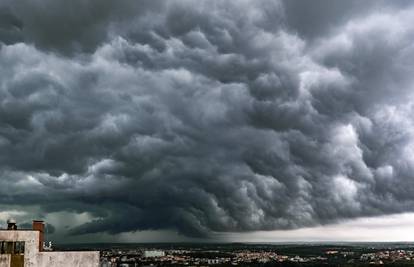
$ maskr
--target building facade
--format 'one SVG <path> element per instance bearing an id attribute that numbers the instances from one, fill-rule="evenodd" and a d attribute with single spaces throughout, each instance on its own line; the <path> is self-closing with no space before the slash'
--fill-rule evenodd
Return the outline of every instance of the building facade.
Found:
<path id="1" fill-rule="evenodd" d="M 147 250 L 149 251 L 144 251 L 144 257 L 163 257 L 165 256 L 165 252 L 164 251 L 152 250 Z"/>
<path id="2" fill-rule="evenodd" d="M 43 231 L 44 227 L 43 222 L 37 221 L 33 221 L 33 229 L 29 230 L 16 230 L 16 227 L 13 227 L 13 223 L 9 223 L 8 230 L 0 230 L 0 267 L 99 267 L 100 256 L 98 251 L 84 252 L 67 252 L 43 251 Z"/>

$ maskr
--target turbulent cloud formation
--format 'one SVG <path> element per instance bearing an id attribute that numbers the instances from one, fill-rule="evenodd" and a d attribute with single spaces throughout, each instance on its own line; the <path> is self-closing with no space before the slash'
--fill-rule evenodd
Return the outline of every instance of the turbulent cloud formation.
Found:
<path id="1" fill-rule="evenodd" d="M 338 222 L 338 220 L 414 211 L 414 133 L 412 79 L 414 48 L 414 8 L 406 1 L 383 2 L 379 1 L 291 1 L 281 2 L 268 0 L 212 1 L 101 1 L 25 0 L 4 2 L 0 7 L 0 204 L 22 206 L 39 205 L 42 214 L 61 211 L 91 214 L 95 219 L 69 230 L 70 234 L 107 233 L 115 234 L 128 231 L 167 229 L 189 236 L 205 237 L 214 232 L 236 232 L 298 228 Z M 331 12 L 321 10 L 325 5 Z"/>

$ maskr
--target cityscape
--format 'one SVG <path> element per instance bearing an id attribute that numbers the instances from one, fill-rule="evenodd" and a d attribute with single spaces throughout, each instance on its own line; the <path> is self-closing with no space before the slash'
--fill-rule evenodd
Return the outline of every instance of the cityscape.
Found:
<path id="1" fill-rule="evenodd" d="M 119 244 L 111 243 L 94 244 L 90 243 L 80 244 L 61 244 L 55 245 L 45 239 L 45 222 L 38 220 L 33 220 L 31 229 L 19 228 L 17 222 L 11 218 L 7 222 L 7 229 L 0 229 L 0 267 L 47 267 L 51 266 L 58 267 L 74 266 L 85 267 L 100 267 L 177 266 L 305 266 L 398 266 L 414 266 L 414 243 L 376 243 L 372 242 L 366 243 L 276 243 L 272 244 L 260 243 L 126 243 Z"/>
<path id="2" fill-rule="evenodd" d="M 123 246 L 115 245 L 111 248 L 101 250 L 101 267 L 107 267 L 160 266 L 370 266 L 374 265 L 389 266 L 414 266 L 414 244 L 371 243 L 369 244 L 279 244 L 275 245 L 257 244 L 212 244 L 208 245 L 194 244 L 145 245 L 145 244 Z"/>

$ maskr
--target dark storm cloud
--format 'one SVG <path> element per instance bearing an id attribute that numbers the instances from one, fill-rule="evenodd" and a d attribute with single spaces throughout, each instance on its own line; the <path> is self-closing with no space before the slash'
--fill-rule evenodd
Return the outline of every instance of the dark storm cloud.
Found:
<path id="1" fill-rule="evenodd" d="M 22 22 L 13 14 L 9 8 L 5 6 L 0 4 L 0 41 L 4 43 L 9 44 L 15 43 L 21 41 L 22 39 L 21 31 L 23 26 Z"/>
<path id="2" fill-rule="evenodd" d="M 212 232 L 287 229 L 337 222 L 344 219 L 412 211 L 414 154 L 411 85 L 413 24 L 412 19 L 413 9 L 404 4 L 365 6 L 353 15 L 359 4 L 336 1 L 329 7 L 332 12 L 347 11 L 339 18 L 316 10 L 321 1 L 316 2 L 310 11 L 320 15 L 309 29 L 296 2 L 258 1 L 233 1 L 156 1 L 118 2 L 102 1 L 98 4 L 87 1 L 33 1 L 8 4 L 7 17 L 0 22 L 7 29 L 15 28 L 25 42 L 3 42 L 0 53 L 0 204 L 39 205 L 43 213 L 65 211 L 76 213 L 88 212 L 95 220 L 70 230 L 72 234 L 107 232 L 114 234 L 129 231 L 152 229 L 171 229 L 190 236 L 207 236 Z"/>
<path id="3" fill-rule="evenodd" d="M 65 54 L 73 54 L 77 52 L 92 52 L 111 35 L 111 30 L 115 30 L 119 25 L 122 29 L 123 24 L 129 25 L 131 19 L 137 16 L 144 16 L 147 12 L 161 7 L 162 1 L 139 0 L 139 1 L 120 0 L 115 2 L 110 0 L 92 1 L 77 0 L 69 2 L 61 0 L 56 1 L 50 0 L 37 0 L 33 1 L 27 0 L 17 2 L 10 0 L 6 0 L 0 6 L 0 27 L 4 19 L 11 27 L 17 24 L 20 31 L 15 38 L 17 41 L 22 39 L 29 43 L 33 43 L 39 48 L 45 50 L 50 50 Z"/>
<path id="4" fill-rule="evenodd" d="M 384 1 L 385 0 L 374 1 L 370 0 L 366 1 L 355 0 L 343 1 L 334 1 L 318 0 L 312 1 L 290 0 L 284 0 L 286 24 L 290 30 L 297 33 L 305 38 L 311 39 L 325 35 L 337 27 L 349 21 L 357 18 L 361 18 L 372 13 L 376 12 L 380 13 L 384 11 L 391 12 L 398 12 L 398 10 L 408 8 L 412 5 L 412 1 L 408 0 Z"/>
<path id="5" fill-rule="evenodd" d="M 55 228 L 52 224 L 46 223 L 45 226 L 45 233 L 47 234 L 51 234 L 55 233 L 56 229 Z M 32 223 L 27 222 L 25 223 L 19 224 L 18 227 L 20 229 L 33 229 L 33 227 Z"/>

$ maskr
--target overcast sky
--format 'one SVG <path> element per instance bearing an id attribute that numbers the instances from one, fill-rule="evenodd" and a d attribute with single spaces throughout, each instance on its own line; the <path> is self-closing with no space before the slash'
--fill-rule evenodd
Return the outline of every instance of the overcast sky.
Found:
<path id="1" fill-rule="evenodd" d="M 33 219 L 46 219 L 50 236 L 59 242 L 96 241 L 177 241 L 186 240 L 257 241 L 414 240 L 406 231 L 414 232 L 414 7 L 413 1 L 339 0 L 233 0 L 95 0 L 1 0 L 0 5 L 0 222 L 14 216 L 24 227 Z"/>

